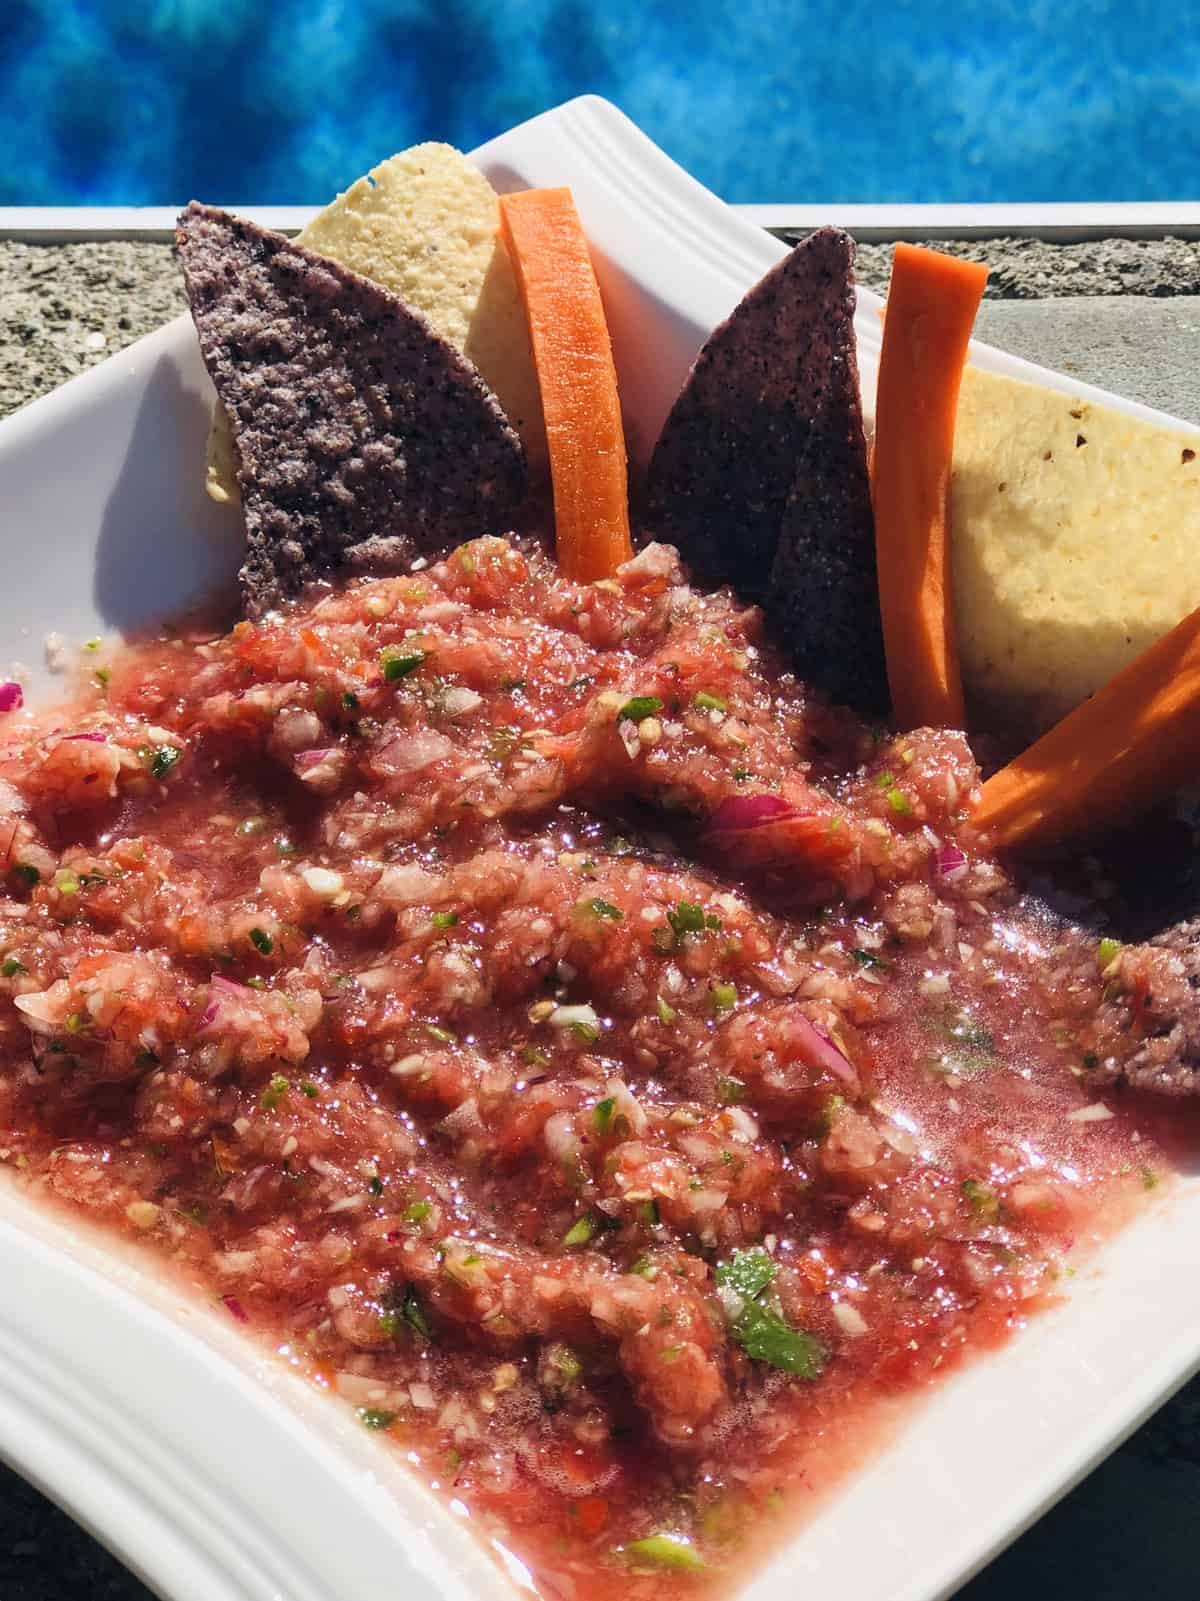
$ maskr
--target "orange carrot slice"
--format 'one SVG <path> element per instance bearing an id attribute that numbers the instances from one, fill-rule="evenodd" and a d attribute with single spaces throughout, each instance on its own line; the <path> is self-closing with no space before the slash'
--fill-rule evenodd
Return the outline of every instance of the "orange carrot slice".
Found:
<path id="1" fill-rule="evenodd" d="M 872 493 L 876 532 L 878 578 L 888 680 L 897 726 L 963 727 L 965 719 L 952 599 L 947 523 L 947 502 L 959 386 L 970 335 L 987 276 L 986 267 L 902 243 L 895 248 L 885 319 L 877 394 Z"/>
<path id="2" fill-rule="evenodd" d="M 588 246 L 569 188 L 523 191 L 500 197 L 502 224 L 525 304 L 544 412 L 553 490 L 557 549 L 561 567 L 569 577 L 587 582 L 608 577 L 631 556 L 626 451 L 610 337 Z"/>
<path id="3" fill-rule="evenodd" d="M 1142 808 L 1200 774 L 1200 608 L 1144 652 L 1022 754 L 985 783 L 971 819 L 996 848 L 1045 847 L 1095 833 L 1136 816 Z"/>

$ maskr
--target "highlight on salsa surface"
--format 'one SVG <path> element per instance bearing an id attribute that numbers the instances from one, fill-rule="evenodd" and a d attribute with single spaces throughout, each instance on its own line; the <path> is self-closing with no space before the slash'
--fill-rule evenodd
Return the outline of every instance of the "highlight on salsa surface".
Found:
<path id="1" fill-rule="evenodd" d="M 95 653 L 76 699 L 49 712 L 25 707 L 16 681 L 0 687 L 0 800 L 6 839 L 0 930 L 0 1130 L 4 1161 L 29 1190 L 142 1242 L 260 1340 L 286 1348 L 529 1568 L 542 1595 L 574 1601 L 726 1592 L 796 1525 L 801 1506 L 876 1443 L 897 1402 L 1003 1340 L 1062 1291 L 1062 1274 L 1172 1175 L 1165 1105 L 1200 1086 L 1199 925 L 1123 938 L 1120 889 L 1091 899 L 996 849 L 1078 845 L 1195 777 L 1196 621 L 1181 618 L 1033 746 L 966 720 L 954 596 L 955 412 L 983 270 L 901 250 L 887 319 L 870 469 L 853 337 L 853 242 L 825 228 L 787 255 L 704 346 L 652 457 L 646 505 L 630 498 L 617 378 L 598 279 L 569 190 L 496 196 L 457 153 L 435 145 L 395 158 L 332 205 L 298 243 L 195 203 L 180 217 L 179 248 L 201 346 L 219 398 L 207 471 L 214 494 L 239 503 L 248 541 L 241 621 Z M 1099 867 L 1077 853 L 1052 868 L 1095 883 Z M 459 270 L 425 280 L 439 237 Z M 534 386 L 542 415 L 506 416 Z"/>

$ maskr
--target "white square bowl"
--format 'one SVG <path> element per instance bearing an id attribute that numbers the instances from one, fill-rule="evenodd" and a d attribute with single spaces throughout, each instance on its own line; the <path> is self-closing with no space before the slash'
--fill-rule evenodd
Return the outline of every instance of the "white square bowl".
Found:
<path id="1" fill-rule="evenodd" d="M 467 1509 L 441 1503 L 410 1476 L 399 1454 L 366 1436 L 343 1403 L 328 1400 L 235 1332 L 207 1300 L 61 1213 L 51 1215 L 5 1184 L 0 1191 L 0 1452 L 71 1511 L 170 1601 L 352 1601 L 395 1592 L 422 1601 L 510 1596 L 530 1583 L 519 1562 L 497 1548 L 493 1561 L 467 1531 Z M 1074 1279 L 1068 1296 L 1003 1348 L 934 1390 L 897 1439 L 870 1460 L 743 1589 L 748 1601 L 788 1601 L 820 1584 L 846 1601 L 933 1601 L 949 1593 L 1083 1475 L 1200 1365 L 1200 1180 L 1186 1175 Z M 194 604 L 231 577 L 240 559 L 234 518 L 204 497 L 200 470 L 211 394 L 189 319 L 181 318 L 0 424 L 0 529 L 7 557 L 0 664 L 21 660 L 44 688 L 43 639 L 53 629 L 71 640 L 136 628 Z M 643 461 L 702 340 L 786 248 L 702 189 L 608 103 L 585 97 L 532 120 L 474 153 L 498 190 L 569 183 L 592 242 L 613 334 L 632 456 Z M 972 360 L 1146 417 L 1159 413 L 977 345 Z M 869 416 L 879 349 L 878 297 L 863 291 L 856 327 Z"/>

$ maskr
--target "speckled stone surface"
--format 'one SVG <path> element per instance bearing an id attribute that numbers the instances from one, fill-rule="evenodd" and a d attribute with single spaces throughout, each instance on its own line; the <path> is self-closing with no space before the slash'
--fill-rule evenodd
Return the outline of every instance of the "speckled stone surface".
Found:
<path id="1" fill-rule="evenodd" d="M 1119 240 L 1067 247 L 1014 239 L 950 247 L 992 263 L 992 277 L 979 325 L 980 337 L 1020 354 L 1200 422 L 1200 245 L 1178 241 L 1145 243 Z M 1138 1595 L 1191 1598 L 1200 1579 L 1200 1383 L 1196 1380 L 961 1593 L 961 1601 L 1129 1601 Z M 156 327 L 184 304 L 168 245 L 123 243 L 34 246 L 0 242 L 0 416 L 35 397 Z M 59 1510 L 14 1475 L 0 1467 L 0 1601 L 150 1601 L 150 1592 Z M 888 246 L 870 245 L 860 249 L 861 278 L 874 287 L 886 286 Z M 358 1597 L 330 1597 L 327 1601 L 363 1601 Z"/>

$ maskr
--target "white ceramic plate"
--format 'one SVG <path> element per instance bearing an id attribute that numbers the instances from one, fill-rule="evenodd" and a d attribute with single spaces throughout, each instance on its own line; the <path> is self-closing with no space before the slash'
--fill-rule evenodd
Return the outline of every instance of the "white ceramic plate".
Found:
<path id="1" fill-rule="evenodd" d="M 425 1601 L 511 1596 L 528 1579 L 514 1561 L 493 1562 L 465 1531 L 466 1514 L 448 1510 L 410 1479 L 399 1457 L 362 1432 L 344 1403 L 325 1401 L 275 1359 L 262 1356 L 201 1298 L 0 1184 L 0 1452 L 98 1534 L 169 1601 L 357 1601 L 393 1593 Z M 938 1390 L 895 1445 L 876 1456 L 747 1587 L 747 1601 L 787 1601 L 819 1584 L 849 1601 L 932 1601 L 949 1593 L 1078 1479 L 1200 1365 L 1200 1179 L 1186 1178 L 1074 1280 L 1068 1299 L 997 1354 Z M 73 640 L 137 626 L 197 601 L 238 564 L 228 516 L 203 496 L 199 473 L 210 393 L 189 321 L 181 319 L 0 424 L 0 516 L 6 572 L 0 662 L 21 659 L 38 674 L 49 629 Z M 594 246 L 613 333 L 633 455 L 643 459 L 702 339 L 784 250 L 685 175 L 612 106 L 591 98 L 574 101 L 507 134 L 475 154 L 499 189 L 569 183 Z M 974 360 L 1145 416 L 1156 413 L 979 346 Z M 868 410 L 879 346 L 878 297 L 862 293 L 857 327 Z"/>

